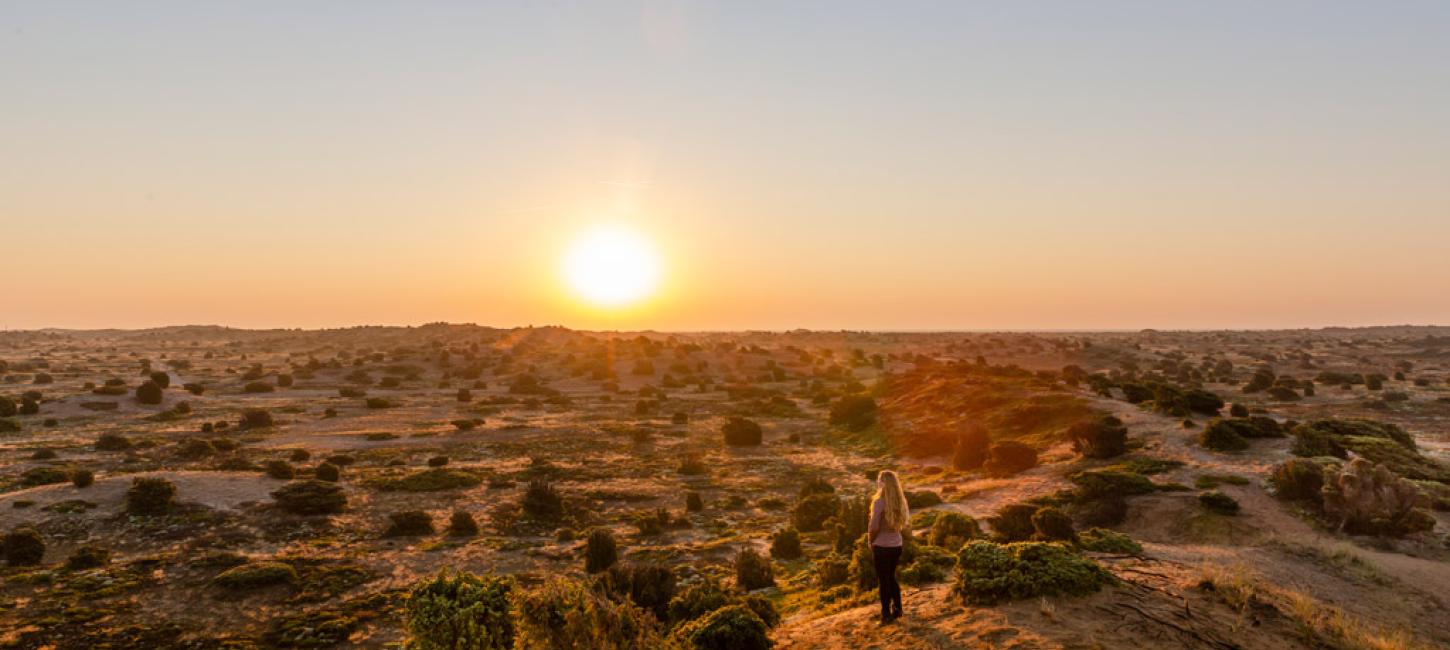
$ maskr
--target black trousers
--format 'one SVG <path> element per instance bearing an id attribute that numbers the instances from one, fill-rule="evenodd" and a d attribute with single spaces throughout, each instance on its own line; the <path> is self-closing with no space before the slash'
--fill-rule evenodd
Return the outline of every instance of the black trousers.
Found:
<path id="1" fill-rule="evenodd" d="M 899 616 L 902 611 L 901 590 L 896 577 L 896 571 L 902 552 L 902 547 L 884 547 L 872 545 L 874 568 L 878 579 L 881 609 L 883 617 Z"/>

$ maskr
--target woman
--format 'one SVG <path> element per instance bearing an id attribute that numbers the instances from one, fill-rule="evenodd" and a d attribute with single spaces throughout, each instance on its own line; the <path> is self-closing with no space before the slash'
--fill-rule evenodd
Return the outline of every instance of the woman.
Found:
<path id="1" fill-rule="evenodd" d="M 896 569 L 902 553 L 903 538 L 908 532 L 909 508 L 898 477 L 893 471 L 885 470 L 878 474 L 877 482 L 878 490 L 873 499 L 868 527 L 868 538 L 872 548 L 874 568 L 878 578 L 882 624 L 889 623 L 902 616 L 901 590 L 896 578 Z"/>

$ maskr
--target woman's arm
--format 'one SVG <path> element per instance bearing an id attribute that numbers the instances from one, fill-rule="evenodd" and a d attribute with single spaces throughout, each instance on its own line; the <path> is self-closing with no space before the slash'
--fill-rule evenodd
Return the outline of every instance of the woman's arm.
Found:
<path id="1" fill-rule="evenodd" d="M 873 543 L 880 529 L 881 521 L 883 514 L 883 509 L 878 507 L 879 501 L 872 503 L 872 511 L 868 520 L 868 529 L 867 533 L 868 539 L 868 543 Z"/>

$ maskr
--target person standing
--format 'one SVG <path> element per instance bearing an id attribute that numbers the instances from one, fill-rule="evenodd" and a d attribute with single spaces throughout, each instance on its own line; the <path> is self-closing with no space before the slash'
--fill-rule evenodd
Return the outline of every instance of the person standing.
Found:
<path id="1" fill-rule="evenodd" d="M 877 491 L 872 501 L 867 533 L 873 556 L 874 568 L 878 579 L 881 608 L 881 624 L 887 624 L 901 617 L 903 613 L 900 587 L 896 577 L 896 570 L 903 550 L 904 536 L 908 534 L 909 518 L 909 507 L 897 473 L 884 469 L 877 476 Z"/>

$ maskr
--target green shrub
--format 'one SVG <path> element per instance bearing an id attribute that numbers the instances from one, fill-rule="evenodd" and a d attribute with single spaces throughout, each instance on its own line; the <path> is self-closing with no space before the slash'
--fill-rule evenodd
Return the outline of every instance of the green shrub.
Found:
<path id="1" fill-rule="evenodd" d="M 522 500 L 522 508 L 525 514 L 537 520 L 544 521 L 551 521 L 556 520 L 562 516 L 564 512 L 563 498 L 553 485 L 545 479 L 534 479 L 529 482 Z"/>
<path id="2" fill-rule="evenodd" d="M 700 494 L 695 491 L 688 491 L 686 494 L 686 510 L 689 512 L 699 512 L 703 510 L 703 502 Z"/>
<path id="3" fill-rule="evenodd" d="M 471 513 L 463 510 L 456 510 L 451 514 L 448 529 L 448 534 L 455 537 L 471 537 L 477 535 L 480 529 L 475 519 Z"/>
<path id="4" fill-rule="evenodd" d="M 955 553 L 944 548 L 932 546 L 917 548 L 916 556 L 912 562 L 899 570 L 899 578 L 901 582 L 912 585 L 922 585 L 936 583 L 946 580 L 956 560 Z"/>
<path id="5" fill-rule="evenodd" d="M 132 445 L 131 441 L 125 436 L 115 433 L 105 433 L 98 437 L 93 447 L 98 451 L 123 451 L 129 449 Z"/>
<path id="6" fill-rule="evenodd" d="M 1291 458 L 1273 467 L 1269 482 L 1274 488 L 1276 496 L 1287 500 L 1308 502 L 1318 506 L 1322 501 L 1325 469 L 1323 465 L 1314 460 L 1303 458 Z"/>
<path id="7" fill-rule="evenodd" d="M 66 568 L 74 571 L 96 568 L 107 565 L 111 559 L 111 552 L 107 549 L 98 545 L 88 544 L 78 548 L 66 559 Z"/>
<path id="8" fill-rule="evenodd" d="M 1111 415 L 1104 414 L 1096 418 L 1075 423 L 1067 429 L 1066 435 L 1076 451 L 1089 458 L 1109 458 L 1121 455 L 1126 451 L 1127 430 L 1121 420 Z"/>
<path id="9" fill-rule="evenodd" d="M 968 541 L 985 537 L 976 519 L 962 513 L 947 511 L 936 517 L 932 524 L 927 537 L 927 543 L 933 546 L 941 547 L 953 552 Z"/>
<path id="10" fill-rule="evenodd" d="M 148 380 L 140 384 L 135 391 L 135 398 L 138 403 L 150 405 L 162 404 L 163 398 L 163 388 L 153 381 Z"/>
<path id="11" fill-rule="evenodd" d="M 285 480 L 289 480 L 295 477 L 295 470 L 291 464 L 286 461 L 280 460 L 268 460 L 264 465 L 264 473 L 271 478 Z"/>
<path id="12" fill-rule="evenodd" d="M 166 479 L 150 477 L 141 477 L 134 479 L 126 494 L 126 510 L 129 514 L 146 516 L 167 514 L 174 505 L 176 489 L 174 484 Z"/>
<path id="13" fill-rule="evenodd" d="M 0 546 L 3 550 L 4 559 L 9 566 L 33 566 L 41 563 L 45 552 L 45 546 L 43 538 L 34 528 L 26 527 L 19 527 L 0 538 Z"/>
<path id="14" fill-rule="evenodd" d="M 1038 461 L 1037 452 L 1032 446 L 1016 441 L 1004 441 L 992 445 L 989 451 L 989 456 L 983 467 L 987 474 L 994 477 L 1008 477 L 1035 467 Z"/>
<path id="15" fill-rule="evenodd" d="M 660 621 L 668 620 L 670 603 L 675 596 L 677 585 L 677 578 L 674 572 L 668 565 L 658 562 L 644 563 L 614 563 L 601 578 L 601 583 L 606 591 L 620 598 L 626 598 L 635 605 L 651 612 Z"/>
<path id="16" fill-rule="evenodd" d="M 420 510 L 409 510 L 389 514 L 389 523 L 383 534 L 385 538 L 397 537 L 431 535 L 435 530 L 430 513 Z"/>
<path id="17" fill-rule="evenodd" d="M 793 509 L 791 515 L 792 524 L 797 530 L 805 532 L 813 532 L 823 530 L 826 522 L 836 516 L 840 510 L 840 500 L 832 494 L 813 494 L 800 500 Z"/>
<path id="18" fill-rule="evenodd" d="M 923 490 L 919 491 L 905 491 L 905 495 L 909 508 L 915 510 L 932 507 L 942 503 L 942 498 L 937 492 L 928 490 Z"/>
<path id="19" fill-rule="evenodd" d="M 293 566 L 282 562 L 265 561 L 240 565 L 222 572 L 213 579 L 213 584 L 226 589 L 239 591 L 255 589 L 274 585 L 295 583 L 299 577 Z"/>
<path id="20" fill-rule="evenodd" d="M 629 602 L 617 602 L 601 596 L 578 581 L 565 578 L 554 578 L 537 587 L 517 594 L 514 599 L 517 615 L 517 638 L 513 647 L 525 649 L 548 649 L 587 648 L 603 650 L 620 650 L 663 647 L 658 623 L 642 609 Z"/>
<path id="21" fill-rule="evenodd" d="M 302 515 L 315 515 L 341 513 L 346 506 L 347 498 L 342 488 L 334 483 L 316 480 L 302 480 L 289 483 L 271 493 L 278 506 L 286 512 Z"/>
<path id="22" fill-rule="evenodd" d="M 23 428 L 20 423 L 11 418 L 0 417 L 0 433 L 16 433 L 21 432 Z"/>
<path id="23" fill-rule="evenodd" d="M 1226 420 L 1216 418 L 1209 423 L 1200 434 L 1199 443 L 1205 448 L 1216 451 L 1239 451 L 1249 448 L 1249 442 L 1233 427 L 1225 425 Z"/>
<path id="24" fill-rule="evenodd" d="M 28 469 L 20 474 L 20 484 L 25 487 L 32 487 L 36 486 L 63 483 L 69 481 L 69 475 L 63 468 L 48 466 L 41 466 Z"/>
<path id="25" fill-rule="evenodd" d="M 1089 528 L 1078 533 L 1078 545 L 1083 549 L 1095 552 L 1120 554 L 1137 555 L 1141 554 L 1143 550 L 1140 544 L 1127 535 L 1112 530 L 1101 528 Z"/>
<path id="26" fill-rule="evenodd" d="M 743 604 L 721 607 L 703 617 L 681 626 L 676 633 L 677 637 L 696 650 L 768 650 L 773 645 L 768 635 L 768 626 L 755 612 Z"/>
<path id="27" fill-rule="evenodd" d="M 78 488 L 85 488 L 94 484 L 95 478 L 94 474 L 91 470 L 83 469 L 76 469 L 71 474 L 70 478 L 73 485 Z"/>
<path id="28" fill-rule="evenodd" d="M 243 392 L 250 394 L 269 393 L 274 392 L 275 388 L 273 385 L 265 381 L 252 381 L 247 383 L 243 387 Z"/>
<path id="29" fill-rule="evenodd" d="M 955 592 L 969 604 L 987 606 L 1007 601 L 1055 595 L 1085 595 L 1096 591 L 1113 580 L 1112 575 L 1094 561 L 1079 555 L 1062 545 L 1039 542 L 1022 542 L 1003 544 L 978 540 L 964 545 L 957 555 Z"/>
<path id="30" fill-rule="evenodd" d="M 1072 541 L 1076 539 L 1076 535 L 1071 518 L 1067 514 L 1056 508 L 1048 506 L 1038 509 L 1033 515 L 1031 521 L 1035 531 L 1032 539 L 1040 541 Z"/>
<path id="31" fill-rule="evenodd" d="M 734 565 L 736 577 L 736 584 L 745 591 L 751 591 L 775 585 L 772 565 L 769 559 L 751 548 L 741 548 L 734 560 Z"/>
<path id="32" fill-rule="evenodd" d="M 849 561 L 835 555 L 830 555 L 816 562 L 817 583 L 823 588 L 844 584 L 849 578 Z"/>
<path id="33" fill-rule="evenodd" d="M 668 619 L 677 624 L 695 619 L 737 600 L 740 596 L 727 590 L 718 579 L 706 576 L 673 597 L 668 604 Z"/>
<path id="34" fill-rule="evenodd" d="M 1153 493 L 1157 488 L 1151 480 L 1141 474 L 1111 470 L 1087 470 L 1070 475 L 1069 480 L 1076 486 L 1075 499 L 1088 500 L 1106 497 L 1117 497 Z"/>
<path id="35" fill-rule="evenodd" d="M 955 440 L 953 449 L 952 464 L 954 469 L 965 471 L 981 468 L 987 460 L 991 441 L 986 429 L 979 426 L 970 426 L 961 433 Z"/>
<path id="36" fill-rule="evenodd" d="M 799 559 L 802 555 L 799 532 L 794 527 L 786 527 L 776 532 L 772 537 L 772 543 L 770 549 L 771 556 L 782 560 Z"/>
<path id="37" fill-rule="evenodd" d="M 409 637 L 405 647 L 411 650 L 502 650 L 514 647 L 515 627 L 510 599 L 514 584 L 510 577 L 482 576 L 461 572 L 453 575 L 440 574 L 419 584 L 410 592 L 405 605 L 405 628 Z"/>
<path id="38" fill-rule="evenodd" d="M 1208 415 L 1217 415 L 1225 405 L 1224 400 L 1218 395 L 1210 391 L 1199 389 L 1193 389 L 1186 392 L 1184 397 L 1188 407 L 1191 411 Z"/>
<path id="39" fill-rule="evenodd" d="M 860 394 L 844 396 L 831 405 L 829 412 L 829 421 L 831 425 L 842 426 L 852 431 L 862 431 L 875 423 L 878 406 L 874 399 L 870 395 Z"/>
<path id="40" fill-rule="evenodd" d="M 240 428 L 245 430 L 263 428 L 274 426 L 274 419 L 268 411 L 261 409 L 245 409 L 241 415 Z"/>
<path id="41" fill-rule="evenodd" d="M 762 444 L 763 434 L 760 425 L 751 420 L 732 415 L 722 427 L 722 432 L 725 443 L 730 446 L 756 446 Z"/>
<path id="42" fill-rule="evenodd" d="M 1199 494 L 1198 499 L 1200 504 L 1204 509 L 1217 514 L 1229 516 L 1237 515 L 1240 509 L 1239 503 L 1230 496 L 1218 491 L 1209 491 Z"/>
<path id="43" fill-rule="evenodd" d="M 314 473 L 316 479 L 331 482 L 336 482 L 340 480 L 340 470 L 338 466 L 328 462 L 323 462 L 316 467 Z"/>
<path id="44" fill-rule="evenodd" d="M 994 539 L 1003 542 L 1025 541 L 1031 539 L 1036 533 L 1036 529 L 1032 522 L 1032 517 L 1039 508 L 1035 505 L 1025 504 L 1009 504 L 1001 508 L 991 517 L 987 520 L 992 529 Z"/>
<path id="45" fill-rule="evenodd" d="M 612 531 L 607 528 L 596 528 L 590 532 L 585 549 L 586 571 L 590 573 L 598 573 L 614 565 L 618 558 L 617 541 Z"/>

